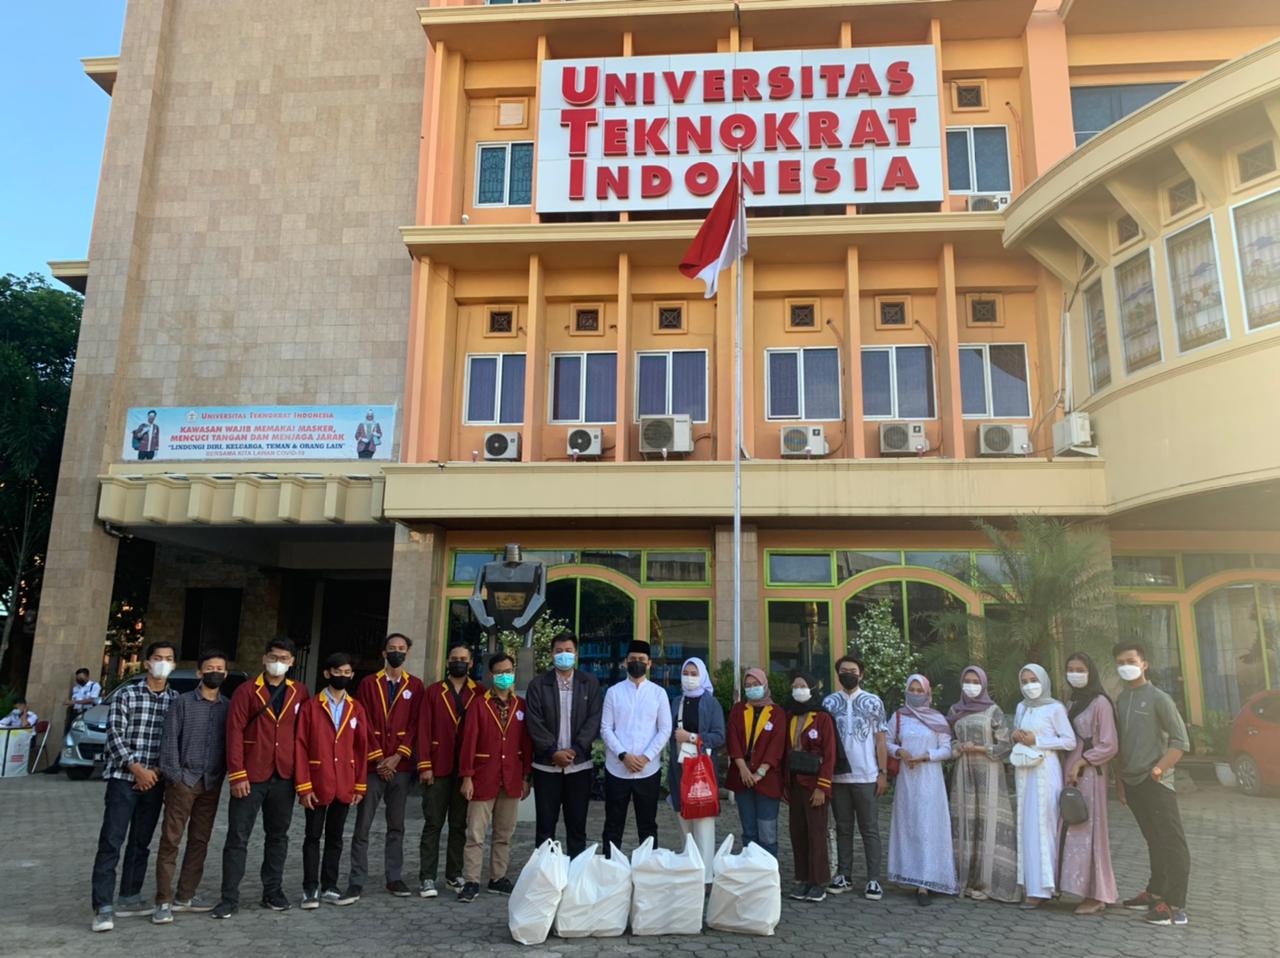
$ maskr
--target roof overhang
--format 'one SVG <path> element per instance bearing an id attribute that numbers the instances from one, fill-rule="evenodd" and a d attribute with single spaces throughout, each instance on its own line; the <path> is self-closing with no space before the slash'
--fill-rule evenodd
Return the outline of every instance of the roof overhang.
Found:
<path id="1" fill-rule="evenodd" d="M 1280 13 L 1274 0 L 1232 0 L 1228 6 L 1196 0 L 1161 0 L 1157 3 L 1132 0 L 1063 0 L 1058 12 L 1070 34 L 1118 34 L 1219 29 L 1225 26 L 1236 28 L 1280 25 Z"/>
<path id="2" fill-rule="evenodd" d="M 89 270 L 89 260 L 76 260 L 48 261 L 47 264 L 51 277 L 81 294 L 86 294 Z"/>
<path id="3" fill-rule="evenodd" d="M 116 56 L 92 57 L 80 58 L 85 73 L 89 78 L 109 95 L 112 94 L 118 72 L 120 57 Z"/>

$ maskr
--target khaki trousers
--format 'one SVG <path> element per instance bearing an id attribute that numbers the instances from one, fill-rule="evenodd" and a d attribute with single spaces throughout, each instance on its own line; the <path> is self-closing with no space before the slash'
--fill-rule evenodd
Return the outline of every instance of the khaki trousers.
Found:
<path id="1" fill-rule="evenodd" d="M 472 800 L 467 806 L 466 839 L 463 856 L 463 881 L 479 884 L 483 860 L 484 845 L 486 835 L 492 823 L 490 865 L 490 880 L 499 880 L 506 876 L 510 855 L 510 842 L 516 825 L 519 800 L 501 793 L 497 798 L 487 801 Z"/>
<path id="2" fill-rule="evenodd" d="M 191 788 L 179 783 L 167 783 L 164 792 L 164 811 L 160 845 L 156 860 L 157 903 L 172 902 L 173 879 L 180 845 L 185 831 L 187 839 L 186 850 L 177 886 L 177 900 L 186 901 L 194 896 L 202 878 L 209 840 L 215 822 L 222 783 L 220 778 L 212 788 L 206 789 L 201 781 Z"/>

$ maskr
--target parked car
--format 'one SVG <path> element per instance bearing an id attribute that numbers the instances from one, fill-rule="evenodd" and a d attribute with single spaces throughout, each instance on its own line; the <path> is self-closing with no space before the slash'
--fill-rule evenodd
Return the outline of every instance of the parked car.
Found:
<path id="1" fill-rule="evenodd" d="M 1258 693 L 1249 699 L 1232 723 L 1229 744 L 1229 757 L 1239 785 L 1245 794 L 1256 795 L 1269 788 L 1280 786 L 1280 691 L 1271 690 Z"/>
<path id="2" fill-rule="evenodd" d="M 65 736 L 59 764 L 73 781 L 88 779 L 103 761 L 103 752 L 106 740 L 107 722 L 110 702 L 125 687 L 145 680 L 147 674 L 143 672 L 130 677 L 118 685 L 97 705 L 87 710 L 73 722 Z M 180 693 L 194 689 L 199 681 L 194 669 L 176 669 L 169 677 L 169 685 Z M 244 672 L 230 671 L 221 689 L 222 694 L 229 697 L 247 677 Z"/>

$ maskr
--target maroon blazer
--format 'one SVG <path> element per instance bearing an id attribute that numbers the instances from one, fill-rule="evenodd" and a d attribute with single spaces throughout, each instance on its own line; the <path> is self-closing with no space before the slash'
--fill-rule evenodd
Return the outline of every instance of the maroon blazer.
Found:
<path id="1" fill-rule="evenodd" d="M 746 791 L 735 761 L 743 757 L 753 772 L 762 765 L 768 765 L 768 773 L 753 789 L 765 797 L 777 799 L 782 797 L 784 774 L 783 763 L 787 749 L 788 716 L 784 709 L 776 705 L 751 707 L 740 701 L 731 708 L 727 725 L 727 749 L 730 762 L 725 784 L 734 793 Z M 748 707 L 751 712 L 751 730 L 747 729 Z"/>
<path id="2" fill-rule="evenodd" d="M 327 805 L 333 802 L 350 805 L 355 795 L 365 793 L 367 777 L 367 725 L 364 712 L 359 702 L 348 695 L 339 727 L 335 728 L 328 698 L 320 693 L 303 705 L 299 714 L 295 752 L 295 789 L 298 795 L 314 794 L 319 805 Z"/>
<path id="3" fill-rule="evenodd" d="M 296 729 L 298 714 L 310 696 L 306 688 L 300 683 L 285 678 L 286 689 L 281 714 L 277 714 L 267 706 L 270 701 L 270 687 L 261 673 L 255 681 L 243 683 L 233 694 L 228 710 L 226 736 L 226 762 L 229 782 L 233 784 L 244 781 L 259 783 L 269 780 L 274 773 L 290 781 L 294 773 Z"/>
<path id="4" fill-rule="evenodd" d="M 423 702 L 418 712 L 417 741 L 417 768 L 419 772 L 430 771 L 439 778 L 454 773 L 454 758 L 462 717 L 456 712 L 449 680 L 445 679 L 426 687 Z M 468 677 L 463 693 L 463 707 L 466 713 L 470 713 L 483 693 L 482 687 Z"/>
<path id="5" fill-rule="evenodd" d="M 786 755 L 788 759 L 792 749 L 820 755 L 821 765 L 817 775 L 795 774 L 795 782 L 807 790 L 821 789 L 829 796 L 831 792 L 831 777 L 834 771 L 836 756 L 836 729 L 831 716 L 820 708 L 818 710 L 804 713 L 798 716 L 789 716 Z M 790 771 L 784 758 L 784 768 L 790 781 Z"/>
<path id="6" fill-rule="evenodd" d="M 403 760 L 398 768 L 403 771 L 411 769 L 419 721 L 419 711 L 426 695 L 421 679 L 403 672 L 394 701 L 388 702 L 385 670 L 361 680 L 356 694 L 368 721 L 368 747 L 366 759 L 371 766 L 387 755 L 400 754 Z"/>
<path id="7" fill-rule="evenodd" d="M 517 799 L 522 796 L 525 779 L 531 774 L 533 745 L 525 723 L 525 701 L 512 693 L 506 724 L 501 723 L 499 708 L 492 692 L 488 692 L 467 711 L 463 726 L 463 733 L 458 773 L 460 777 L 473 779 L 473 801 L 488 801 L 496 798 L 502 793 Z"/>

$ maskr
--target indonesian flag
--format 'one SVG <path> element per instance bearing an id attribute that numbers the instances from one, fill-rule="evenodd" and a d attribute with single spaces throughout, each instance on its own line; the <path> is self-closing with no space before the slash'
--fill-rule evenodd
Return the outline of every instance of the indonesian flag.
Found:
<path id="1" fill-rule="evenodd" d="M 700 279 L 706 284 L 705 298 L 710 299 L 716 295 L 719 274 L 747 253 L 747 228 L 744 202 L 740 194 L 740 177 L 736 173 L 730 177 L 685 254 L 678 270 L 688 277 Z"/>

